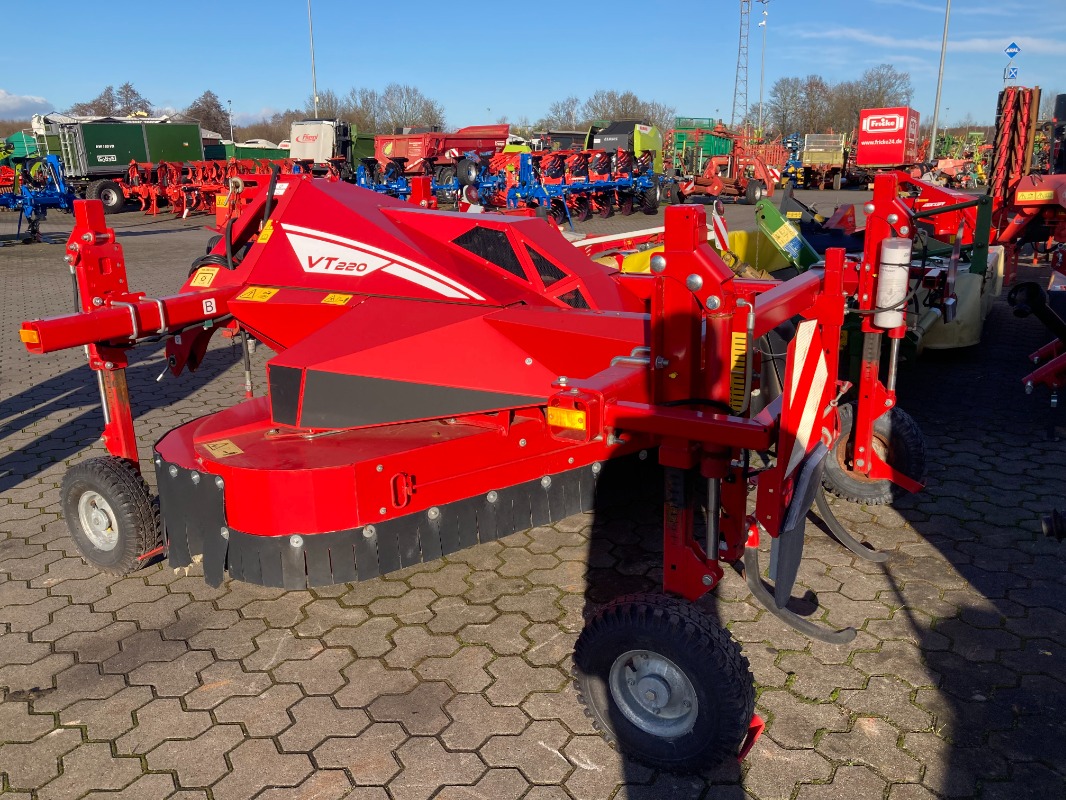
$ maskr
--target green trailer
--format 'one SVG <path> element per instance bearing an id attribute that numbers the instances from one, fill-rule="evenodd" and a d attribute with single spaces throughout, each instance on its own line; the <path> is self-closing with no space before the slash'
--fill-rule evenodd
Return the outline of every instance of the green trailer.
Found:
<path id="1" fill-rule="evenodd" d="M 120 210 L 126 201 L 121 185 L 131 161 L 146 163 L 199 161 L 205 159 L 200 126 L 194 123 L 154 122 L 133 119 L 126 121 L 111 120 L 88 122 L 52 121 L 46 118 L 35 118 L 35 133 L 38 147 L 43 154 L 56 154 L 62 161 L 67 182 L 83 197 L 103 200 L 106 211 Z"/>
<path id="2" fill-rule="evenodd" d="M 701 175 L 708 160 L 714 156 L 729 156 L 733 150 L 733 138 L 726 136 L 719 120 L 707 118 L 680 118 L 675 118 L 672 140 L 675 167 L 685 174 Z"/>

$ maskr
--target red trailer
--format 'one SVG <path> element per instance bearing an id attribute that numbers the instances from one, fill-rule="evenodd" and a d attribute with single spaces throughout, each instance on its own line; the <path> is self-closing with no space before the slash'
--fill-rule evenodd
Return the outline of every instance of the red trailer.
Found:
<path id="1" fill-rule="evenodd" d="M 502 151 L 509 135 L 509 126 L 505 124 L 464 127 L 452 133 L 429 132 L 389 135 L 379 135 L 375 137 L 375 157 L 383 167 L 391 161 L 406 159 L 403 163 L 405 174 L 412 175 L 428 174 L 434 166 L 442 169 L 446 167 L 454 168 L 464 152 L 473 151 L 480 153 Z M 437 174 L 437 181 L 443 183 L 450 177 Z"/>
<path id="2" fill-rule="evenodd" d="M 866 109 L 860 111 L 859 127 L 855 143 L 855 166 L 861 168 L 894 168 L 916 164 L 918 160 L 919 130 L 920 115 L 917 111 L 908 107 L 892 107 L 894 108 Z"/>

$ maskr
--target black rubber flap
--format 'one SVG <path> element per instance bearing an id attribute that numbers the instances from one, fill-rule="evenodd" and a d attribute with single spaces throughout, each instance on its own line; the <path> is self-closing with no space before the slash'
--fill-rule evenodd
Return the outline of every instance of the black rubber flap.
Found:
<path id="1" fill-rule="evenodd" d="M 771 549 L 770 576 L 775 586 L 774 595 L 777 608 L 784 608 L 789 599 L 797 577 L 802 557 L 806 516 L 814 501 L 816 492 L 820 491 L 822 474 L 828 451 L 824 443 L 820 442 L 801 464 L 792 497 L 779 537 L 772 540 Z"/>

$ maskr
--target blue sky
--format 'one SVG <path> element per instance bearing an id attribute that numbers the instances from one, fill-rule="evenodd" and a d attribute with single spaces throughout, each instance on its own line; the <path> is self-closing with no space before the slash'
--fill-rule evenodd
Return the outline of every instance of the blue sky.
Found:
<path id="1" fill-rule="evenodd" d="M 389 82 L 410 83 L 443 104 L 450 126 L 492 122 L 502 115 L 536 121 L 553 101 L 571 94 L 584 98 L 597 89 L 628 90 L 674 107 L 679 115 L 729 117 L 732 104 L 739 22 L 739 0 L 694 0 L 668 3 L 631 0 L 566 5 L 552 10 L 534 3 L 469 2 L 458 4 L 413 0 L 392 4 L 313 0 L 318 87 L 343 93 L 355 85 L 379 89 Z M 0 118 L 24 118 L 34 112 L 64 109 L 128 79 L 157 106 L 181 109 L 208 88 L 231 101 L 238 126 L 276 110 L 301 105 L 311 91 L 306 0 L 266 0 L 232 3 L 186 0 L 176 3 L 111 0 L 105 5 L 53 0 L 56 25 L 34 26 L 35 35 L 10 35 L 0 51 Z M 818 73 L 831 82 L 856 78 L 868 67 L 887 62 L 909 73 L 916 88 L 914 104 L 926 122 L 932 118 L 945 0 L 770 0 L 768 4 L 765 90 L 778 78 Z M 1036 3 L 1013 0 L 953 0 L 940 124 L 952 124 L 968 114 L 977 122 L 992 122 L 1008 59 L 1003 50 L 1013 40 L 1020 45 L 1018 84 L 1066 92 L 1066 1 L 1052 0 Z M 752 3 L 748 102 L 758 101 L 762 35 L 758 25 L 763 5 Z M 87 32 L 108 30 L 94 42 Z"/>

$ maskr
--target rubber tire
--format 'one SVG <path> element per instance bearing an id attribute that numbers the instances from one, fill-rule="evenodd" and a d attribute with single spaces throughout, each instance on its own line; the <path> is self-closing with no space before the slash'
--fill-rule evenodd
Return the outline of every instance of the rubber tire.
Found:
<path id="1" fill-rule="evenodd" d="M 103 180 L 98 182 L 94 199 L 99 199 L 103 204 L 105 213 L 110 214 L 119 212 L 123 210 L 126 203 L 126 198 L 117 182 L 109 180 Z"/>
<path id="2" fill-rule="evenodd" d="M 885 505 L 906 494 L 905 490 L 886 479 L 872 480 L 844 470 L 842 462 L 850 461 L 849 449 L 854 420 L 854 402 L 839 406 L 841 432 L 836 446 L 825 462 L 822 486 L 833 495 L 852 502 L 868 505 Z M 920 482 L 925 476 L 926 461 L 924 437 L 920 428 L 911 416 L 897 406 L 874 421 L 874 436 L 887 445 L 887 462 L 897 470 Z"/>
<path id="3" fill-rule="evenodd" d="M 759 193 L 759 182 L 755 180 L 749 180 L 745 189 L 744 200 L 746 204 L 753 205 L 757 203 L 760 198 Z"/>
<path id="4" fill-rule="evenodd" d="M 641 198 L 641 209 L 644 214 L 651 215 L 656 214 L 659 208 L 658 191 L 654 186 L 650 188 L 645 189 Z"/>
<path id="5" fill-rule="evenodd" d="M 842 176 L 840 172 L 835 172 L 832 178 L 832 187 L 834 191 L 840 191 L 842 184 Z"/>
<path id="6" fill-rule="evenodd" d="M 121 576 L 129 574 L 141 565 L 141 557 L 163 543 L 158 503 L 154 501 L 143 478 L 131 461 L 110 456 L 90 459 L 69 469 L 63 479 L 61 491 L 61 504 L 73 544 L 85 561 L 104 573 Z M 83 532 L 79 523 L 78 504 L 85 492 L 90 490 L 100 494 L 109 504 L 116 517 L 118 541 L 114 549 L 107 551 L 97 548 Z"/>
<path id="7" fill-rule="evenodd" d="M 461 186 L 473 185 L 477 182 L 478 172 L 478 165 L 469 159 L 463 158 L 457 164 L 455 168 L 458 179 Z"/>
<path id="8" fill-rule="evenodd" d="M 398 180 L 404 176 L 403 167 L 394 161 L 389 161 L 383 169 L 383 180 L 386 182 L 392 182 Z"/>
<path id="9" fill-rule="evenodd" d="M 438 168 L 437 173 L 437 183 L 443 186 L 450 184 L 452 180 L 456 177 L 456 171 L 454 167 L 450 166 L 443 166 Z"/>
<path id="10" fill-rule="evenodd" d="M 218 244 L 222 243 L 224 239 L 224 235 L 215 235 L 210 237 L 207 244 L 205 254 L 211 254 L 214 249 Z"/>
<path id="11" fill-rule="evenodd" d="M 670 182 L 663 187 L 663 197 L 666 205 L 674 205 L 680 203 L 680 193 L 676 183 Z"/>
<path id="12" fill-rule="evenodd" d="M 94 181 L 85 186 L 84 199 L 89 200 L 93 200 L 98 199 L 100 185 L 104 181 Z"/>
<path id="13" fill-rule="evenodd" d="M 732 636 L 689 602 L 659 594 L 639 594 L 620 597 L 600 609 L 583 630 L 575 646 L 573 672 L 579 700 L 593 724 L 611 746 L 648 765 L 673 771 L 692 771 L 712 767 L 736 756 L 747 734 L 754 709 L 754 683 L 749 664 Z M 640 729 L 627 720 L 614 703 L 609 685 L 609 673 L 616 657 L 632 649 L 645 649 L 664 655 L 685 672 L 696 693 L 698 713 L 693 730 L 675 739 L 661 738 Z"/>

